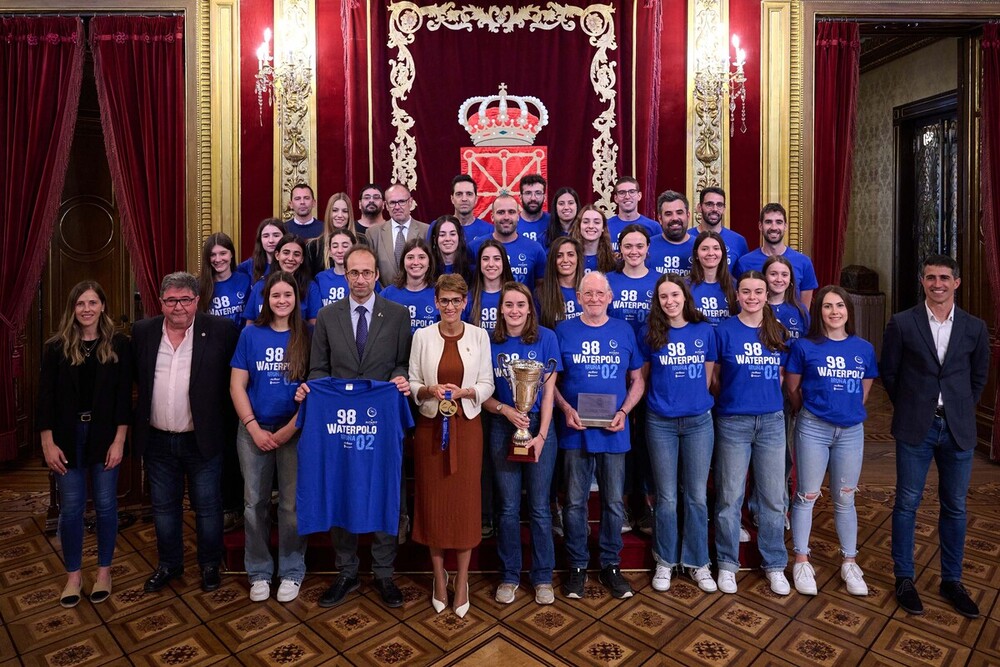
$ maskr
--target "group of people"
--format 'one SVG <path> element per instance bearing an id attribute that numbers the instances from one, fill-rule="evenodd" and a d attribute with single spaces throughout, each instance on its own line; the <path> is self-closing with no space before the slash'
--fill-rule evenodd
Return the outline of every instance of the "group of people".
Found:
<path id="1" fill-rule="evenodd" d="M 705 592 L 736 593 L 740 542 L 754 524 L 763 571 L 776 595 L 818 593 L 808 548 L 813 508 L 828 470 L 843 561 L 840 574 L 849 594 L 868 595 L 857 557 L 856 492 L 862 464 L 864 403 L 879 372 L 895 406 L 898 477 L 892 544 L 899 604 L 911 614 L 923 611 L 913 581 L 914 519 L 931 457 L 937 461 L 941 483 L 942 595 L 969 617 L 979 612 L 960 582 L 966 494 L 975 441 L 975 406 L 985 382 L 989 353 L 985 325 L 954 306 L 959 267 L 950 256 L 928 256 L 921 267 L 926 302 L 891 319 L 879 367 L 872 345 L 856 335 L 851 297 L 838 285 L 819 288 L 809 258 L 784 245 L 787 217 L 781 204 L 767 204 L 760 213 L 761 248 L 750 252 L 742 236 L 724 227 L 725 193 L 717 187 L 699 192 L 698 225 L 690 228 L 687 198 L 669 189 L 656 199 L 657 222 L 638 213 L 642 194 L 634 177 L 618 178 L 613 218 L 561 187 L 545 213 L 546 180 L 533 174 L 520 180 L 520 199 L 500 194 L 491 204 L 492 224 L 475 217 L 476 183 L 464 174 L 452 180 L 453 212 L 428 225 L 412 218 L 413 196 L 403 185 L 363 187 L 356 220 L 346 193 L 331 196 L 324 220 L 315 220 L 313 190 L 303 183 L 291 191 L 292 220 L 262 220 L 251 257 L 238 265 L 232 241 L 223 233 L 205 239 L 201 277 L 179 272 L 164 278 L 159 295 L 163 315 L 135 323 L 131 345 L 114 330 L 100 285 L 77 284 L 43 361 L 38 423 L 46 462 L 58 476 L 61 533 L 68 578 L 61 602 L 69 607 L 81 600 L 80 548 L 88 469 L 97 510 L 99 567 L 90 600 L 100 602 L 111 593 L 110 562 L 117 523 L 114 491 L 128 424 L 133 424 L 133 454 L 145 457 L 160 562 L 144 588 L 153 593 L 183 574 L 181 503 L 186 482 L 195 518 L 203 590 L 219 587 L 224 511 L 243 511 L 251 601 L 267 600 L 276 581 L 278 602 L 295 600 L 304 577 L 307 534 L 330 530 L 339 575 L 318 602 L 333 607 L 359 586 L 358 534 L 372 533 L 372 585 L 389 608 L 404 604 L 392 576 L 397 546 L 408 530 L 410 507 L 402 468 L 404 440 L 411 441 L 414 473 L 412 538 L 431 550 L 434 610 L 445 610 L 451 581 L 454 612 L 463 617 L 470 607 L 468 579 L 472 551 L 494 523 L 502 575 L 494 598 L 511 604 L 521 583 L 521 505 L 525 506 L 531 540 L 530 581 L 537 604 L 553 603 L 554 525 L 562 526 L 569 570 L 561 586 L 566 598 L 583 598 L 589 563 L 588 499 L 595 480 L 600 493 L 599 580 L 618 599 L 634 594 L 619 566 L 629 493 L 646 501 L 653 538 L 653 589 L 668 591 L 673 575 L 684 572 Z M 528 412 L 516 408 L 505 365 L 521 358 L 549 365 Z M 508 446 L 516 429 L 529 429 L 532 461 L 510 460 Z M 277 578 L 269 546 L 274 476 L 279 501 Z M 795 557 L 789 585 L 784 531 L 789 509 Z M 455 551 L 455 579 L 445 568 L 447 550 Z M 716 560 L 713 576 L 708 533 L 713 525 Z M 709 481 L 715 489 L 715 516 L 709 516 Z M 130 405 L 133 379 L 138 386 L 138 404 Z"/>

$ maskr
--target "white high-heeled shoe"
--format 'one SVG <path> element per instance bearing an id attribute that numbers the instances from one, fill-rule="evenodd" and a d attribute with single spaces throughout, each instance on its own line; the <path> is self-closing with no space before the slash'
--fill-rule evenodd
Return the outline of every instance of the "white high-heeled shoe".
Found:
<path id="1" fill-rule="evenodd" d="M 449 575 L 446 571 L 446 580 L 445 584 L 446 592 L 446 597 L 444 601 L 436 599 L 434 592 L 435 588 L 433 581 L 432 580 L 431 602 L 432 606 L 436 613 L 441 613 L 447 606 L 447 588 L 449 577 Z"/>
<path id="2" fill-rule="evenodd" d="M 463 604 L 454 608 L 455 614 L 460 618 L 464 618 L 470 608 L 471 604 L 471 598 L 469 590 L 469 586 L 467 583 L 466 589 L 467 599 L 466 603 Z"/>

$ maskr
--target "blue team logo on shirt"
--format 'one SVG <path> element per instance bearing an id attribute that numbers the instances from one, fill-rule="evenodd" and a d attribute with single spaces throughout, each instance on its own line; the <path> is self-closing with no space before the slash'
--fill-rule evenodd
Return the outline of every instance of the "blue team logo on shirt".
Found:
<path id="1" fill-rule="evenodd" d="M 529 350 L 527 354 L 527 359 L 532 360 L 536 359 L 537 355 L 536 351 L 532 350 Z"/>
<path id="2" fill-rule="evenodd" d="M 616 349 L 618 348 L 618 344 L 616 340 L 612 338 L 609 342 L 609 345 L 611 349 Z"/>
<path id="3" fill-rule="evenodd" d="M 797 319 L 793 317 L 789 318 L 789 324 L 792 326 L 796 326 L 798 323 Z"/>
<path id="4" fill-rule="evenodd" d="M 518 260 L 521 262 L 523 262 L 527 260 L 526 254 L 524 253 L 520 253 L 518 256 Z"/>
<path id="5" fill-rule="evenodd" d="M 646 297 L 648 298 L 652 298 L 653 294 L 653 291 L 651 290 L 647 290 L 646 293 Z"/>
<path id="6" fill-rule="evenodd" d="M 860 355 L 856 355 L 854 358 L 855 362 L 860 366 L 858 367 L 863 367 L 865 362 L 864 359 Z"/>
<path id="7" fill-rule="evenodd" d="M 367 414 L 369 418 L 375 418 L 377 415 L 377 409 L 374 407 L 369 407 L 367 410 Z"/>
<path id="8" fill-rule="evenodd" d="M 435 308 L 431 305 L 426 305 L 425 308 L 425 312 L 428 314 L 433 314 Z"/>
<path id="9" fill-rule="evenodd" d="M 697 338 L 694 340 L 694 344 L 696 348 L 700 349 L 704 347 L 704 342 L 701 338 Z"/>
<path id="10" fill-rule="evenodd" d="M 237 298 L 240 299 L 244 299 L 245 297 L 245 293 L 241 291 L 237 291 Z"/>

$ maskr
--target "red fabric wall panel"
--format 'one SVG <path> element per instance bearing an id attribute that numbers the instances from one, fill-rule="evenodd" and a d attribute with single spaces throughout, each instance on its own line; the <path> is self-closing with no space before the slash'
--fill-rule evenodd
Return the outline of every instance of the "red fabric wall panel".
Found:
<path id="1" fill-rule="evenodd" d="M 746 134 L 740 132 L 740 108 L 735 111 L 735 132 L 731 140 L 729 169 L 730 187 L 727 196 L 727 216 L 729 225 L 746 238 L 751 249 L 759 246 L 758 218 L 760 209 L 763 204 L 760 200 L 761 115 L 760 110 L 760 68 L 761 64 L 760 33 L 761 9 L 759 0 L 729 0 L 730 34 L 739 35 L 741 48 L 745 49 L 747 61 L 745 67 L 747 96 L 746 103 Z M 787 207 L 788 201 L 781 203 Z"/>
<path id="2" fill-rule="evenodd" d="M 327 201 L 332 194 L 346 190 L 354 203 L 358 202 L 358 193 L 352 189 L 347 189 L 346 148 L 345 58 L 342 19 L 341 2 L 316 2 L 316 34 L 322 38 L 316 39 L 317 79 L 317 182 L 314 186 L 317 198 L 317 217 L 323 218 Z"/>
<path id="3" fill-rule="evenodd" d="M 658 145 L 656 185 L 655 192 L 645 192 L 640 212 L 654 219 L 658 217 L 655 208 L 656 195 L 668 189 L 684 192 L 686 185 L 686 144 L 687 140 L 686 121 L 687 110 L 686 89 L 687 31 L 687 3 L 669 0 L 661 3 L 662 11 L 661 19 L 662 25 L 660 51 L 660 81 Z"/>

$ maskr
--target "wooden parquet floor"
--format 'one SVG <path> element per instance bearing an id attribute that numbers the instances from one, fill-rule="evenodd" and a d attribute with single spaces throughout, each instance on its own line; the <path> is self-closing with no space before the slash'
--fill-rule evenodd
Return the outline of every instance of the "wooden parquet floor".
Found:
<path id="1" fill-rule="evenodd" d="M 774 596 L 758 571 L 741 572 L 738 595 L 704 594 L 687 578 L 675 578 L 669 593 L 653 592 L 648 571 L 627 572 L 638 594 L 623 603 L 612 599 L 592 574 L 584 600 L 570 601 L 558 594 L 554 606 L 535 606 L 529 586 L 523 584 L 514 603 L 503 607 L 492 600 L 498 577 L 482 572 L 473 577 L 473 610 L 462 620 L 449 611 L 437 616 L 429 606 L 430 575 L 421 573 L 398 576 L 406 601 L 401 609 L 387 610 L 367 584 L 334 609 L 321 609 L 315 602 L 330 582 L 330 576 L 308 575 L 299 599 L 290 604 L 248 602 L 245 575 L 227 574 L 219 591 L 202 593 L 193 559 L 185 577 L 158 594 L 145 594 L 141 586 L 157 560 L 151 525 L 139 523 L 120 533 L 114 567 L 114 594 L 105 604 L 63 609 L 57 603 L 64 576 L 56 537 L 43 534 L 48 478 L 38 461 L 0 470 L 0 665 L 293 665 L 614 665 L 790 665 L 979 666 L 1000 664 L 1000 468 L 977 455 L 969 498 L 969 527 L 966 545 L 965 582 L 983 612 L 977 621 L 958 616 L 936 593 L 940 580 L 936 520 L 936 486 L 929 484 L 917 530 L 917 583 L 928 613 L 910 618 L 894 605 L 889 544 L 894 471 L 893 444 L 888 436 L 889 410 L 884 394 L 877 390 L 871 401 L 865 462 L 858 498 L 860 557 L 871 592 L 866 599 L 848 596 L 837 576 L 839 555 L 831 505 L 825 496 L 816 508 L 812 548 L 820 591 L 818 596 Z M 86 537 L 84 571 L 92 576 L 97 558 L 94 536 Z M 193 545 L 193 531 L 188 524 L 185 541 Z"/>

